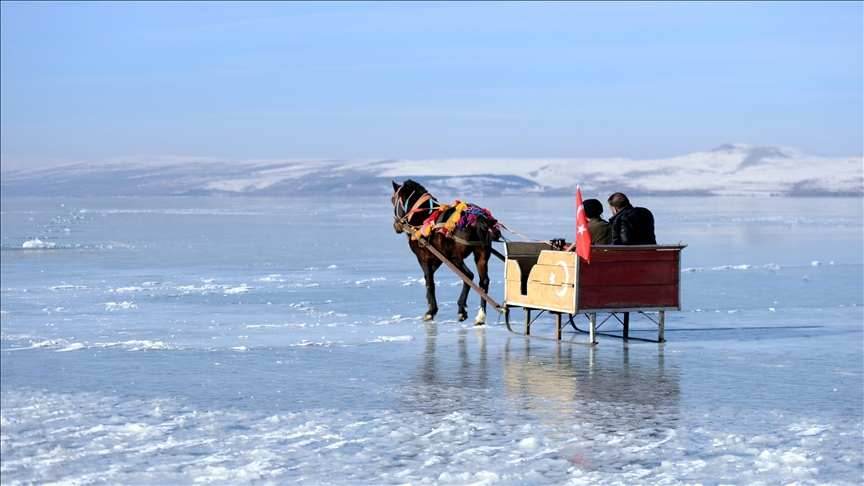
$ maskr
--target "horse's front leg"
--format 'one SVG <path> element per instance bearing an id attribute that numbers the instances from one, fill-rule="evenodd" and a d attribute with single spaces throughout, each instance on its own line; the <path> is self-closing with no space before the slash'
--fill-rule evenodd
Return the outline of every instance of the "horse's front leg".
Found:
<path id="1" fill-rule="evenodd" d="M 488 274 L 488 262 L 490 253 L 486 251 L 476 251 L 474 256 L 479 278 L 478 284 L 484 293 L 488 293 L 490 281 Z M 480 305 L 480 309 L 475 320 L 475 325 L 481 325 L 485 324 L 486 312 L 486 300 L 481 297 Z"/>
<path id="2" fill-rule="evenodd" d="M 461 322 L 467 320 L 468 316 L 466 307 L 467 305 L 467 298 L 471 288 L 467 283 L 463 283 L 462 291 L 457 302 L 458 310 L 458 321 Z M 469 280 L 473 280 L 474 276 L 473 273 L 464 262 L 462 259 L 453 262 L 464 274 Z"/>
<path id="3" fill-rule="evenodd" d="M 424 321 L 432 320 L 438 311 L 437 303 L 435 293 L 435 289 L 434 274 L 441 262 L 426 260 L 420 262 L 423 269 L 426 287 L 426 293 L 428 309 L 427 313 L 424 316 Z"/>

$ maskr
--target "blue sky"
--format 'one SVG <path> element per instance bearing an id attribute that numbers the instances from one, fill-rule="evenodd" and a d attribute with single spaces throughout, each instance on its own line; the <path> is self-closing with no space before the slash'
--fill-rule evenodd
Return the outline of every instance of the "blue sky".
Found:
<path id="1" fill-rule="evenodd" d="M 3 155 L 85 160 L 130 155 L 186 155 L 236 158 L 667 157 L 713 148 L 729 141 L 799 147 L 826 155 L 861 155 L 864 142 L 864 3 L 205 3 L 2 3 L 0 51 L 0 137 Z"/>

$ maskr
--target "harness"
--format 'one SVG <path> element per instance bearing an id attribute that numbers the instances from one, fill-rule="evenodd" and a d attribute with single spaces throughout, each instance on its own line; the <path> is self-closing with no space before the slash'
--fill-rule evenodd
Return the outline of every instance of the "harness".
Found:
<path id="1" fill-rule="evenodd" d="M 394 197 L 394 218 L 398 226 L 409 226 L 413 230 L 407 233 L 412 240 L 419 240 L 423 237 L 428 238 L 436 231 L 464 246 L 484 246 L 484 242 L 476 241 L 468 241 L 453 234 L 454 230 L 469 225 L 473 226 L 478 217 L 485 217 L 497 223 L 488 210 L 456 200 L 453 206 L 438 203 L 428 192 L 421 195 L 409 210 L 410 201 L 414 197 L 415 191 L 403 200 L 401 193 L 404 184 L 396 190 Z M 429 215 L 419 227 L 409 223 L 412 214 L 428 211 Z"/>

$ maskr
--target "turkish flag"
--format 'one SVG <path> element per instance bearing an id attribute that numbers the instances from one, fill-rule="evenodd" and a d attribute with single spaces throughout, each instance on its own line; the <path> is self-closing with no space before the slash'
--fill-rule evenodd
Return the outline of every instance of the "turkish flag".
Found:
<path id="1" fill-rule="evenodd" d="M 585 215 L 581 193 L 581 189 L 577 186 L 576 199 L 576 230 L 575 249 L 576 253 L 590 264 L 591 238 L 588 228 L 588 221 Z"/>

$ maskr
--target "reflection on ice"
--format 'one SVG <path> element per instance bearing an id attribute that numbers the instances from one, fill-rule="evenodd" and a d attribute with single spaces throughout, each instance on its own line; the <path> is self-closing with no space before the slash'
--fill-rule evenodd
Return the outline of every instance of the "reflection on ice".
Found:
<path id="1" fill-rule="evenodd" d="M 631 363 L 629 346 L 623 345 L 621 360 L 596 360 L 597 349 L 593 346 L 586 349 L 568 344 L 555 344 L 555 356 L 542 358 L 531 354 L 532 340 L 522 338 L 507 338 L 504 354 L 504 378 L 507 385 L 506 390 L 512 390 L 517 395 L 526 394 L 542 402 L 571 404 L 578 403 L 604 404 L 610 406 L 625 404 L 649 405 L 653 408 L 674 412 L 679 396 L 679 382 L 677 369 L 666 370 L 663 345 L 658 345 L 656 360 L 646 362 L 644 358 L 638 363 Z M 590 409 L 584 413 L 593 413 Z"/>

